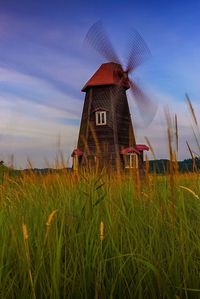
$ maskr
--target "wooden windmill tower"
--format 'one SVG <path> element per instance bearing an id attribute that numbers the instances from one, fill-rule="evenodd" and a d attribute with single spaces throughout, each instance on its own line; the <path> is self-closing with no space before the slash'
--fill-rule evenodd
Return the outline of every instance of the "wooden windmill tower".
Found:
<path id="1" fill-rule="evenodd" d="M 143 114 L 145 109 L 149 112 L 148 115 L 153 116 L 154 111 L 153 106 L 149 99 L 129 77 L 128 75 L 150 55 L 150 52 L 141 36 L 136 31 L 132 42 L 130 54 L 128 58 L 128 64 L 125 70 L 123 68 L 100 22 L 98 22 L 91 27 L 86 36 L 86 41 L 105 58 L 109 62 L 102 64 L 92 77 L 90 78 L 82 89 L 85 94 L 85 100 L 83 109 L 77 148 L 72 152 L 73 162 L 73 168 L 84 167 L 89 164 L 94 166 L 114 168 L 119 167 L 122 169 L 127 168 L 141 168 L 143 163 L 143 151 L 149 148 L 145 145 L 137 145 L 135 138 L 127 99 L 126 90 L 130 88 L 139 107 L 140 112 Z"/>

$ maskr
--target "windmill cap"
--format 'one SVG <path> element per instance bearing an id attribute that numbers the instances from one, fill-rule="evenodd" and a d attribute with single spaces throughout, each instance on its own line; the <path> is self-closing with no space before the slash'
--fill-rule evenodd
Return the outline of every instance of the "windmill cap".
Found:
<path id="1" fill-rule="evenodd" d="M 82 89 L 83 93 L 84 92 L 86 91 L 88 87 L 106 85 L 118 85 L 124 87 L 125 89 L 129 89 L 130 87 L 128 77 L 127 78 L 123 78 L 124 72 L 121 65 L 113 62 L 108 62 L 110 63 L 105 63 L 101 65 L 97 71 L 94 74 L 87 82 Z"/>
<path id="2" fill-rule="evenodd" d="M 139 154 L 144 151 L 147 150 L 145 151 L 149 151 L 149 147 L 143 144 L 139 144 L 134 147 L 130 147 L 122 148 L 120 152 L 120 153 L 124 155 L 125 154 L 135 153 Z"/>
<path id="3" fill-rule="evenodd" d="M 141 151 L 149 151 L 149 147 L 147 145 L 143 144 L 137 144 L 135 147 L 136 150 Z"/>

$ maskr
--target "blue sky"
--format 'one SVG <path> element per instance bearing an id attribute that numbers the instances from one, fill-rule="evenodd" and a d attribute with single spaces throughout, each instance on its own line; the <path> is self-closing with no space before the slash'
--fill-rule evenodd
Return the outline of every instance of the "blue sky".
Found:
<path id="1" fill-rule="evenodd" d="M 200 72 L 200 1 L 194 1 L 102 1 L 27 1 L 1 0 L 0 5 L 0 96 L 0 158 L 8 162 L 10 155 L 15 154 L 15 167 L 26 167 L 26 157 L 31 159 L 35 167 L 44 167 L 47 159 L 51 165 L 55 159 L 58 149 L 62 150 L 67 160 L 76 145 L 84 97 L 80 90 L 85 83 L 96 70 L 105 60 L 83 44 L 84 37 L 90 26 L 100 19 L 106 28 L 116 50 L 122 61 L 126 56 L 126 51 L 131 29 L 135 28 L 140 32 L 147 43 L 152 53 L 152 58 L 141 67 L 136 70 L 132 77 L 159 105 L 157 115 L 149 127 L 143 127 L 133 100 L 129 95 L 129 101 L 138 143 L 144 143 L 144 136 L 148 136 L 154 148 L 157 158 L 167 158 L 168 154 L 166 138 L 166 123 L 163 109 L 167 104 L 171 112 L 178 115 L 180 143 L 179 159 L 190 157 L 184 141 L 188 140 L 194 150 L 197 151 L 191 128 L 191 120 L 185 100 L 185 91 L 190 95 L 198 117 L 199 116 Z"/>

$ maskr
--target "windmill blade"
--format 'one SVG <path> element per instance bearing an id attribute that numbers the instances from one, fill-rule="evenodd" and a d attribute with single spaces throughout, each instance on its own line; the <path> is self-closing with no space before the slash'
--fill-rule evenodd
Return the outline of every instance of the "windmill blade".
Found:
<path id="1" fill-rule="evenodd" d="M 140 34 L 135 30 L 132 33 L 130 40 L 130 51 L 128 57 L 128 61 L 126 71 L 129 72 L 133 71 L 134 69 L 140 65 L 145 61 L 151 57 L 151 53 L 146 43 Z"/>
<path id="2" fill-rule="evenodd" d="M 147 125 L 148 125 L 151 123 L 155 116 L 157 109 L 157 104 L 153 101 L 146 95 L 143 92 L 133 81 L 129 79 L 130 88 L 132 95 L 133 95 L 139 110 L 141 116 L 142 116 L 144 124 Z"/>
<path id="3" fill-rule="evenodd" d="M 114 49 L 108 36 L 105 30 L 104 29 L 101 21 L 99 21 L 94 24 L 91 27 L 87 33 L 85 38 L 84 42 L 86 42 L 93 48 L 102 56 L 108 61 L 111 62 L 119 63 L 120 65 L 120 61 L 116 54 Z"/>

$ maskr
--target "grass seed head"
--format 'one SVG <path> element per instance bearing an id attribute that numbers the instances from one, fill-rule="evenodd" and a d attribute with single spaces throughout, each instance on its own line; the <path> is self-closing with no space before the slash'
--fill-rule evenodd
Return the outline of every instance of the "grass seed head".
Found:
<path id="1" fill-rule="evenodd" d="M 26 240 L 28 239 L 28 232 L 26 224 L 23 223 L 22 225 L 23 239 Z"/>
<path id="2" fill-rule="evenodd" d="M 100 226 L 100 240 L 103 241 L 104 237 L 104 225 L 103 221 L 101 221 Z"/>
<path id="3" fill-rule="evenodd" d="M 57 210 L 54 210 L 49 214 L 48 219 L 46 225 L 49 226 L 50 226 L 52 221 L 54 217 L 57 212 Z"/>
<path id="4" fill-rule="evenodd" d="M 194 191 L 187 187 L 183 186 L 178 186 L 181 188 L 188 191 L 189 192 L 196 198 L 199 199 L 199 197 Z"/>

